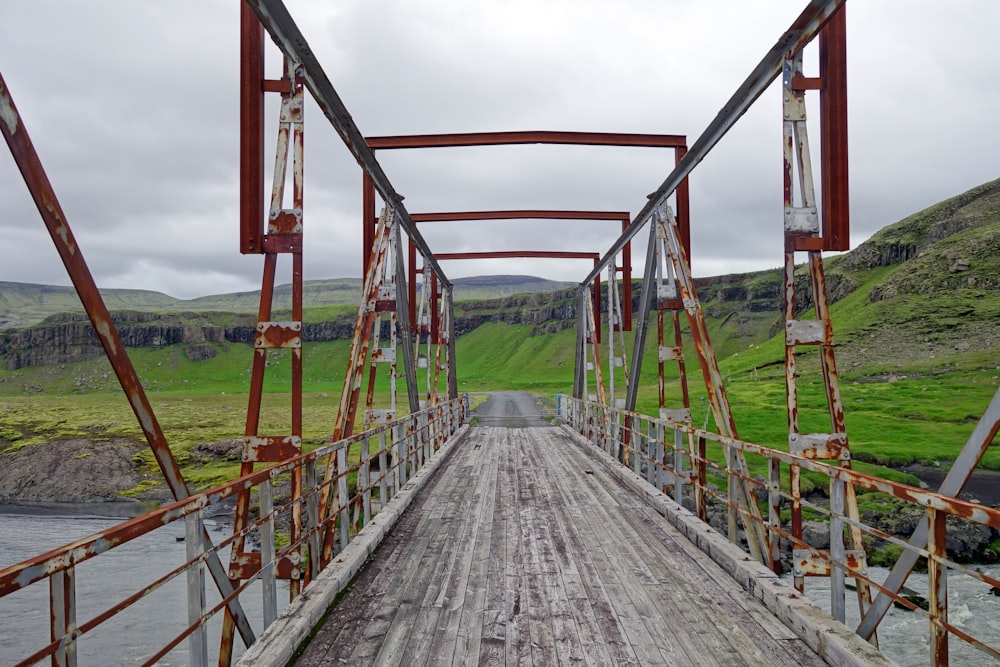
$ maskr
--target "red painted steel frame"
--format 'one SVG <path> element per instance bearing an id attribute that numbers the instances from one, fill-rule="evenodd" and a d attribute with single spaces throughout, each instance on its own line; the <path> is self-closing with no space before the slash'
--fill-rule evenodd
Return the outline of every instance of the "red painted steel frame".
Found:
<path id="1" fill-rule="evenodd" d="M 628 211 L 588 211 L 566 210 L 517 209 L 510 210 L 475 211 L 463 212 L 441 212 L 410 214 L 414 223 L 427 222 L 528 219 L 622 221 L 623 230 L 629 223 L 630 215 Z M 412 242 L 409 244 L 408 285 L 410 316 L 412 326 L 416 327 L 416 250 Z M 626 280 L 624 301 L 628 304 L 625 318 L 630 324 L 632 317 L 631 299 L 632 295 L 631 282 Z M 600 284 L 595 280 L 594 303 L 597 329 L 600 329 Z M 537 255 L 521 255 L 516 257 L 541 257 L 558 258 L 559 254 Z M 502 258 L 503 254 L 491 253 L 477 258 Z M 624 263 L 618 270 L 624 274 L 626 266 L 630 267 L 630 261 Z M 435 258 L 441 259 L 443 255 L 435 253 Z M 630 260 L 630 252 L 626 259 Z"/>
<path id="2" fill-rule="evenodd" d="M 638 147 L 664 147 L 681 148 L 687 145 L 685 135 L 589 132 L 547 131 L 501 131 L 495 132 L 458 133 L 366 137 L 366 141 L 371 149 L 391 149 L 533 144 L 592 145 Z"/>
<path id="3" fill-rule="evenodd" d="M 600 258 L 600 254 L 591 252 L 542 251 L 495 251 L 487 252 L 438 253 L 434 255 L 438 261 L 468 259 L 514 258 L 521 257 L 571 259 L 592 259 L 596 265 Z M 593 289 L 592 300 L 594 306 L 596 342 L 600 343 L 600 318 L 599 314 L 600 292 L 600 283 L 595 280 Z M 410 246 L 410 267 L 412 272 L 409 282 L 410 291 L 415 293 L 415 267 L 416 249 L 412 242 Z M 432 291 L 432 309 L 436 304 L 436 292 Z M 410 300 L 410 308 L 412 312 L 415 298 L 415 294 Z M 594 216 L 605 215 L 599 212 L 592 212 Z M 415 314 L 411 314 L 411 321 L 415 322 Z M 418 221 L 416 216 L 411 216 L 414 222 Z M 607 219 L 595 217 L 589 219 Z"/>
<path id="4" fill-rule="evenodd" d="M 240 3 L 241 50 L 240 89 L 240 253 L 253 254 L 263 253 L 264 183 L 264 30 L 254 13 L 246 4 Z"/>
<path id="5" fill-rule="evenodd" d="M 847 97 L 846 26 L 846 12 L 842 5 L 831 17 L 820 33 L 818 40 L 820 77 L 823 83 L 820 92 L 820 108 L 822 215 L 824 250 L 845 251 L 850 249 L 849 218 Z"/>
<path id="6" fill-rule="evenodd" d="M 366 142 L 372 150 L 498 145 L 544 144 L 675 148 L 675 166 L 687 152 L 686 135 L 547 131 L 508 131 L 493 132 L 367 137 Z M 363 239 L 362 244 L 363 270 L 367 271 L 370 249 L 374 242 L 374 226 L 375 212 L 374 189 L 366 173 L 363 177 Z M 626 331 L 632 331 L 631 243 L 627 243 L 622 251 L 623 303 L 623 323 Z M 677 189 L 677 218 L 682 243 L 690 259 L 689 189 L 686 178 Z M 446 220 L 501 219 L 500 212 L 482 212 L 483 216 L 470 218 L 450 217 Z M 415 276 L 412 261 L 410 265 L 411 303 L 413 302 L 412 281 Z M 627 213 L 622 219 L 622 231 L 630 225 Z M 515 216 L 524 219 L 529 215 Z M 551 219 L 569 219 L 562 217 L 555 217 Z M 415 223 L 419 218 L 413 217 Z"/>
<path id="7" fill-rule="evenodd" d="M 473 252 L 438 253 L 434 256 L 440 261 L 466 259 L 520 258 L 551 258 L 574 259 L 600 259 L 600 253 L 588 252 L 548 251 L 540 251 L 523 250 L 517 251 Z"/>

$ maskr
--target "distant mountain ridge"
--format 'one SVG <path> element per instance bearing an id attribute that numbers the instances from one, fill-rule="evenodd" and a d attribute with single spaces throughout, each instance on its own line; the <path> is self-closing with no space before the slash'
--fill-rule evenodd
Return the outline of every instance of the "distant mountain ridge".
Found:
<path id="1" fill-rule="evenodd" d="M 912 368 L 919 372 L 955 366 L 1000 370 L 1000 184 L 1000 179 L 977 187 L 888 226 L 850 252 L 825 260 L 827 282 L 839 365 L 846 369 L 880 375 Z M 231 344 L 252 344 L 258 295 L 254 292 L 205 297 L 184 301 L 149 292 L 110 289 L 107 302 L 126 346 L 152 351 L 170 348 L 193 361 L 207 361 L 225 353 Z M 755 368 L 782 364 L 784 356 L 783 270 L 773 270 L 696 279 L 697 292 L 709 325 L 714 349 L 720 360 L 737 355 Z M 521 343 L 576 326 L 576 285 L 518 276 L 489 276 L 456 280 L 455 332 L 461 338 L 485 324 L 523 327 Z M 0 370 L 27 374 L 15 380 L 25 386 L 44 385 L 29 379 L 34 370 L 97 359 L 102 351 L 84 315 L 66 311 L 65 298 L 71 289 L 0 283 L 0 309 L 20 306 L 35 319 L 46 309 L 59 311 L 34 326 L 0 332 Z M 306 292 L 304 340 L 319 343 L 349 340 L 353 331 L 360 280 L 309 281 Z M 798 311 L 806 318 L 811 304 L 806 266 L 796 269 Z M 572 359 L 572 339 L 566 337 L 563 356 Z M 495 349 L 484 349 L 478 353 L 493 357 Z M 469 298 L 484 291 L 489 297 Z"/>
<path id="2" fill-rule="evenodd" d="M 134 311 L 168 313 L 203 312 L 256 313 L 259 303 L 259 290 L 205 296 L 192 299 L 180 299 L 155 291 L 110 288 L 100 290 L 109 311 Z M 69 287 L 0 281 L 0 329 L 20 328 L 36 324 L 55 314 L 83 311 L 74 289 Z M 456 301 L 505 297 L 517 294 L 554 292 L 576 284 L 522 275 L 492 275 L 454 279 Z M 311 307 L 360 303 L 361 278 L 338 278 L 334 279 L 304 281 L 304 307 Z M 291 285 L 276 285 L 274 292 L 277 303 L 290 303 Z"/>

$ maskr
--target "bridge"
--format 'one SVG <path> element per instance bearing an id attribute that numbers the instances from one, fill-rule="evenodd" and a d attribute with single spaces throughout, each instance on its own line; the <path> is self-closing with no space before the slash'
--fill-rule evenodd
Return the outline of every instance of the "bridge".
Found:
<path id="1" fill-rule="evenodd" d="M 945 524 L 951 516 L 997 529 L 1000 513 L 956 498 L 1000 427 L 1000 392 L 987 408 L 944 482 L 935 493 L 853 471 L 838 378 L 822 253 L 849 247 L 844 2 L 811 0 L 691 145 L 684 136 L 557 132 L 516 132 L 364 137 L 281 0 L 246 0 L 241 9 L 241 253 L 263 255 L 264 264 L 240 477 L 218 487 L 199 491 L 189 488 L 89 270 L 7 84 L 0 78 L 0 128 L 175 500 L 155 511 L 0 570 L 0 597 L 46 586 L 49 639 L 14 664 L 108 662 L 87 652 L 88 637 L 170 584 L 184 587 L 187 610 L 175 635 L 143 657 L 144 664 L 176 661 L 257 664 L 539 664 L 891 664 L 879 648 L 881 622 L 892 603 L 922 617 L 930 664 L 1000 657 L 999 648 L 949 618 L 948 579 L 970 578 L 998 588 L 1000 581 L 948 558 Z M 691 274 L 687 177 L 772 81 L 779 78 L 784 92 L 784 291 L 787 450 L 741 441 Z M 518 219 L 605 219 L 623 227 L 611 248 L 565 253 L 594 263 L 578 287 L 575 378 L 549 414 L 533 410 L 516 395 L 476 407 L 457 391 L 451 287 L 439 261 L 463 259 L 454 253 L 435 253 L 418 229 L 425 222 Z M 374 151 L 523 143 L 652 146 L 674 150 L 674 167 L 634 216 L 621 212 L 529 210 L 409 213 Z M 307 452 L 302 445 L 303 98 L 308 91 L 362 169 L 365 281 L 331 443 Z M 127 586 L 118 602 L 92 615 L 79 614 L 79 568 L 135 539 L 172 525 L 184 525 L 186 561 L 152 582 Z M 908 541 L 868 526 L 857 508 L 858 491 L 877 491 L 920 508 L 925 517 Z M 799 425 L 797 349 L 817 347 L 830 428 L 806 433 Z M 268 353 L 291 357 L 289 430 L 275 435 L 259 428 Z M 265 207 L 263 107 L 267 94 L 281 97 L 273 182 Z M 696 358 L 715 426 L 699 428 L 692 422 L 687 364 Z M 870 574 L 864 543 L 873 536 L 899 545 L 902 555 L 886 578 Z M 291 320 L 271 319 L 279 255 L 291 255 Z M 220 540 L 206 529 L 205 514 L 229 501 L 235 506 L 232 533 Z M 921 558 L 929 577 L 926 610 L 903 594 L 903 586 Z M 802 536 L 805 509 L 824 519 L 831 547 L 816 550 Z M 640 232 L 649 234 L 639 296 L 633 299 L 631 243 Z M 805 98 L 819 90 L 820 150 L 811 152 Z M 282 78 L 264 78 L 265 33 L 282 53 Z M 804 473 L 825 481 L 830 504 L 815 503 L 801 493 Z M 809 602 L 803 594 L 816 576 L 829 582 L 828 612 Z M 819 77 L 804 76 L 803 48 L 818 40 Z M 646 352 L 656 357 L 657 388 L 640 386 Z M 644 388 L 657 395 L 655 410 L 637 411 Z M 796 278 L 796 257 L 805 252 L 806 292 Z M 817 151 L 822 200 L 817 197 L 811 153 Z M 790 553 L 791 580 L 781 580 L 782 552 Z M 387 370 L 389 392 L 376 391 L 375 378 Z M 723 533 L 708 525 L 710 511 L 720 512 Z M 799 310 L 805 300 L 815 308 L 808 318 Z"/>

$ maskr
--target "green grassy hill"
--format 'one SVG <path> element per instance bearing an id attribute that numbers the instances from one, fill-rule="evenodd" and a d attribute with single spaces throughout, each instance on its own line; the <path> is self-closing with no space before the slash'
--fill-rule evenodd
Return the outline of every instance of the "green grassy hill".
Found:
<path id="1" fill-rule="evenodd" d="M 230 313 L 256 313 L 259 305 L 259 290 L 213 295 L 186 300 L 149 290 L 101 289 L 101 293 L 110 311 L 135 311 L 165 313 L 179 313 L 216 311 Z M 0 281 L 0 329 L 25 327 L 38 323 L 53 315 L 70 312 L 82 312 L 82 306 L 73 287 L 32 284 Z M 516 294 L 552 292 L 569 287 L 573 284 L 529 276 L 510 275 L 496 275 L 454 279 L 456 300 L 490 299 L 507 297 Z M 336 279 L 304 281 L 303 298 L 305 307 L 358 304 L 363 282 L 360 278 L 340 278 Z M 291 285 L 277 285 L 273 293 L 277 303 L 291 304 Z"/>
<path id="2" fill-rule="evenodd" d="M 898 468 L 914 462 L 944 466 L 957 454 L 1000 382 L 1000 181 L 994 181 L 920 212 L 880 231 L 852 252 L 827 260 L 839 368 L 852 446 L 858 461 Z M 699 280 L 698 287 L 742 438 L 782 448 L 788 439 L 785 412 L 780 271 Z M 457 309 L 469 330 L 457 339 L 459 389 L 465 391 L 513 388 L 548 393 L 571 391 L 575 341 L 573 299 L 561 294 L 499 301 L 477 300 Z M 246 343 L 210 336 L 200 342 L 130 349 L 142 382 L 153 394 L 153 404 L 170 413 L 168 437 L 184 452 L 197 443 L 241 434 L 252 349 Z M 141 437 L 116 389 L 118 385 L 104 358 L 0 370 L 0 450 L 72 435 Z M 340 339 L 305 344 L 305 381 L 308 441 L 317 444 L 331 431 L 350 341 Z M 826 431 L 825 405 L 816 350 L 800 354 L 800 416 L 804 430 Z M 287 417 L 287 390 L 291 363 L 282 351 L 270 353 L 266 405 L 277 421 Z M 307 308 L 306 325 L 350 328 L 355 306 L 315 305 Z M 692 345 L 687 341 L 688 369 L 696 425 L 711 424 Z M 655 346 L 650 339 L 638 407 L 651 413 L 656 407 Z M 201 314 L 207 327 L 231 328 L 248 324 L 235 315 Z M 28 311 L 29 297 L 1 284 L 5 304 Z M 982 465 L 1000 470 L 1000 446 L 989 450 Z M 199 304 L 219 309 L 238 302 L 206 296 Z M 194 319 L 179 318 L 175 324 L 149 323 L 166 331 L 191 325 Z M 667 390 L 676 399 L 680 390 L 671 368 Z M 140 293 L 118 295 L 129 305 Z M 879 467 L 875 472 L 915 481 Z M 254 301 L 257 295 L 234 295 Z M 50 303 L 62 297 L 46 295 Z"/>

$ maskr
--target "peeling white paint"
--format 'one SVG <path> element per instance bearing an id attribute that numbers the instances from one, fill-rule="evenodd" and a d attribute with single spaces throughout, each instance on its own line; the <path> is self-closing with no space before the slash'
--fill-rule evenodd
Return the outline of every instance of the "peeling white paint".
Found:
<path id="1" fill-rule="evenodd" d="M 61 223 L 56 229 L 57 234 L 71 255 L 75 255 L 76 251 L 76 246 L 70 239 L 68 227 L 63 223 Z M 105 329 L 107 328 L 105 324 Z"/>
<path id="2" fill-rule="evenodd" d="M 98 320 L 95 325 L 98 334 L 103 340 L 107 341 L 111 349 L 112 354 L 117 354 L 118 350 L 116 340 L 111 334 L 109 322 L 102 320 Z M 64 229 L 64 227 L 60 227 L 60 229 Z"/>
<path id="3" fill-rule="evenodd" d="M 18 116 L 14 108 L 7 92 L 5 88 L 0 89 L 0 118 L 6 126 L 9 134 L 13 135 L 16 133 L 18 125 Z"/>
<path id="4" fill-rule="evenodd" d="M 142 408 L 142 403 L 141 398 L 138 392 L 132 392 L 129 396 L 131 404 L 136 407 L 135 413 L 138 417 L 145 432 L 150 433 L 154 432 L 153 414 Z"/>

